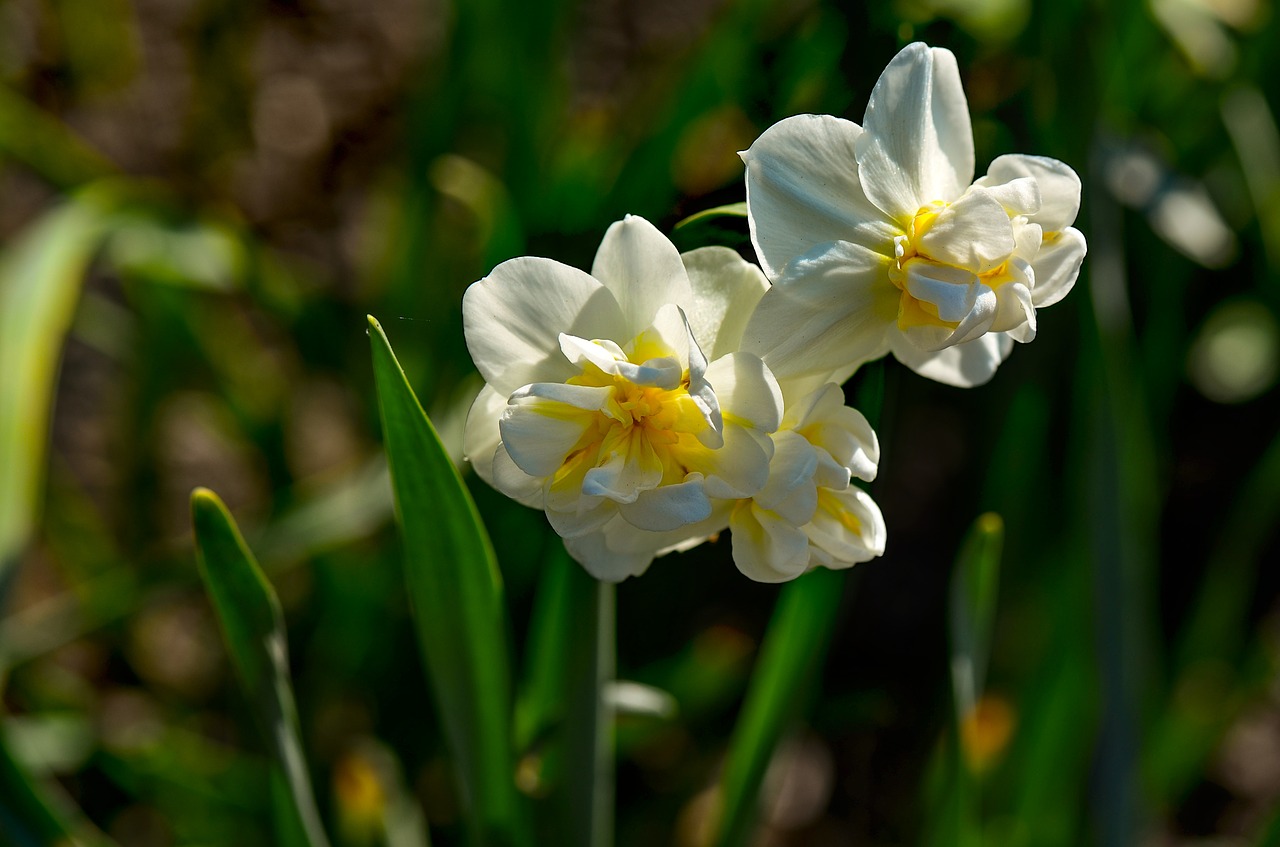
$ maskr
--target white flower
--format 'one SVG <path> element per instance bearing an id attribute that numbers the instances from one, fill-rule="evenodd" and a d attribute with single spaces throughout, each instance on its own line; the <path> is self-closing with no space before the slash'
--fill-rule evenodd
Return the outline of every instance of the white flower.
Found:
<path id="1" fill-rule="evenodd" d="M 861 363 L 890 353 L 920 374 L 951 385 L 972 386 L 988 381 L 1015 341 L 1029 342 L 1036 333 L 1036 309 L 1059 301 L 1073 286 L 1086 250 L 1083 235 L 1072 226 L 1080 204 L 1080 181 L 1071 168 L 1055 159 L 1021 155 L 999 156 L 984 176 L 973 183 L 974 151 L 968 108 L 953 54 L 915 42 L 902 50 L 888 65 L 871 93 L 862 126 L 827 115 L 803 115 L 785 119 L 764 132 L 744 154 L 750 229 L 762 266 L 774 284 L 748 325 L 742 349 L 761 354 L 779 379 L 825 373 L 846 377 Z"/>
<path id="2" fill-rule="evenodd" d="M 875 478 L 880 451 L 876 436 L 863 414 L 845 405 L 839 385 L 828 382 L 809 392 L 795 383 L 784 386 L 802 393 L 798 400 L 788 399 L 782 424 L 773 437 L 775 449 L 766 486 L 752 498 L 736 501 L 729 516 L 735 562 L 742 572 L 760 582 L 787 581 L 814 567 L 845 568 L 883 554 L 887 535 L 882 513 L 868 494 L 850 483 L 853 477 L 869 481 Z"/>
<path id="3" fill-rule="evenodd" d="M 629 216 L 608 229 L 589 274 L 547 259 L 527 257 L 506 261 L 468 289 L 463 300 L 464 328 L 470 353 L 486 383 L 468 416 L 464 450 L 484 480 L 520 502 L 542 509 L 571 552 L 597 578 L 616 581 L 643 571 L 659 550 L 698 541 L 715 532 L 727 510 L 723 503 L 755 495 L 766 483 L 783 405 L 780 388 L 759 357 L 735 351 L 747 318 L 767 287 L 759 271 L 726 248 L 705 248 L 681 256 L 669 240 L 643 219 Z"/>

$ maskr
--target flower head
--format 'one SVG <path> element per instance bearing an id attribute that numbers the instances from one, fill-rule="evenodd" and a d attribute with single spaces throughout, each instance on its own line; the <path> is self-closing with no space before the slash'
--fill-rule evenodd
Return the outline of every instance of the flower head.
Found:
<path id="1" fill-rule="evenodd" d="M 983 177 L 974 182 L 974 149 L 967 104 L 953 54 L 915 42 L 902 50 L 889 64 L 872 90 L 862 126 L 827 115 L 800 115 L 774 124 L 742 155 L 747 166 L 747 200 L 752 237 L 764 269 L 774 284 L 747 328 L 744 348 L 762 355 L 779 378 L 829 372 L 845 377 L 863 362 L 890 353 L 919 373 L 952 385 L 969 386 L 987 381 L 1016 341 L 1029 342 L 1036 334 L 1036 310 L 1059 300 L 1071 289 L 1086 251 L 1083 236 L 1071 226 L 1080 205 L 1080 181 L 1072 169 L 1053 159 L 1020 155 L 999 156 Z"/>
<path id="2" fill-rule="evenodd" d="M 809 539 L 814 538 L 814 564 L 852 564 L 883 550 L 883 525 L 877 509 L 862 531 L 866 494 L 848 494 L 850 474 L 874 473 L 874 435 L 858 413 L 829 398 L 785 409 L 782 388 L 759 357 L 738 350 L 748 318 L 768 287 L 761 271 L 726 248 L 711 247 L 682 254 L 646 220 L 630 216 L 607 230 L 590 275 L 550 260 L 526 257 L 505 262 L 469 288 L 463 300 L 464 328 L 472 356 L 486 383 L 469 413 L 464 449 L 479 474 L 498 489 L 527 505 L 542 509 L 573 555 L 595 576 L 614 582 L 642 572 L 659 553 L 694 545 L 733 524 L 735 561 L 750 577 L 773 581 L 794 577 L 810 567 Z M 756 501 L 784 512 L 755 543 L 752 525 L 736 517 Z M 881 539 L 850 553 L 849 534 L 876 535 Z M 793 525 L 784 545 L 772 541 L 788 519 Z"/>

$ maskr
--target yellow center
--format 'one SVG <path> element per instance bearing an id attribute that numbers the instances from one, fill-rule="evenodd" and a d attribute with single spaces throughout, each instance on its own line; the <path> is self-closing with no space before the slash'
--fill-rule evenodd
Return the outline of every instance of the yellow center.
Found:
<path id="1" fill-rule="evenodd" d="M 942 201 L 934 201 L 928 205 L 921 207 L 911 221 L 905 235 L 895 240 L 895 262 L 889 266 L 889 279 L 901 292 L 897 322 L 900 330 L 923 326 L 943 327 L 954 330 L 959 325 L 959 321 L 949 321 L 939 317 L 937 305 L 927 300 L 920 300 L 907 291 L 907 265 L 913 260 L 923 260 L 937 264 L 947 264 L 930 256 L 919 249 L 919 242 L 934 224 L 938 216 L 948 204 Z M 1010 279 L 1007 261 L 995 268 L 977 275 L 978 279 L 992 288 L 997 287 Z"/>

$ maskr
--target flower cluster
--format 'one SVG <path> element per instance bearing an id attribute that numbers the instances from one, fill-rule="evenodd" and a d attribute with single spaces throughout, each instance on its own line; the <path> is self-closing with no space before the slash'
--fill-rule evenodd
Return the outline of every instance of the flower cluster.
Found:
<path id="1" fill-rule="evenodd" d="M 608 228 L 589 274 L 546 258 L 523 257 L 504 262 L 467 290 L 463 304 L 465 333 L 472 357 L 486 382 L 468 417 L 464 451 L 484 480 L 519 502 L 543 510 L 573 556 L 598 578 L 615 582 L 643 572 L 658 554 L 689 547 L 730 528 L 734 562 L 752 580 L 787 581 L 814 567 L 846 567 L 882 554 L 887 536 L 880 509 L 853 480 L 873 480 L 879 459 L 878 439 L 862 413 L 845 405 L 841 384 L 861 363 L 890 353 L 920 374 L 959 386 L 987 380 L 1013 344 L 1034 338 L 1036 308 L 1056 302 L 1073 284 L 1086 248 L 1074 222 L 1081 185 L 1072 170 L 1054 159 L 1002 156 L 973 184 L 973 146 L 966 103 L 952 54 L 913 43 L 893 60 L 873 90 L 862 127 L 830 116 L 796 116 L 771 127 L 745 153 L 749 223 L 761 268 L 726 248 L 708 247 L 682 254 L 649 222 L 631 215 Z"/>

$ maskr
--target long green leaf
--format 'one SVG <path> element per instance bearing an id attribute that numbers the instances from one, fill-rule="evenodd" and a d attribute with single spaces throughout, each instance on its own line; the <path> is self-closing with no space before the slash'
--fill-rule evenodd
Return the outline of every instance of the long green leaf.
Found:
<path id="1" fill-rule="evenodd" d="M 994 513 L 985 513 L 976 520 L 961 548 L 952 578 L 950 597 L 951 672 L 956 718 L 961 722 L 972 712 L 981 696 L 994 623 L 1004 531 L 1002 518 Z"/>
<path id="2" fill-rule="evenodd" d="M 404 543 L 406 576 L 419 642 L 457 770 L 470 841 L 475 845 L 527 844 L 528 834 L 514 780 L 510 662 L 501 579 L 493 549 L 469 493 L 412 390 L 379 323 L 369 317 L 374 371 L 398 520 Z"/>
<path id="3" fill-rule="evenodd" d="M 50 420 L 60 353 L 78 301 L 86 267 L 105 232 L 116 195 L 106 187 L 81 193 L 76 199 L 44 216 L 0 257 L 0 393 L 0 521 L 0 586 L 25 546 L 33 526 L 41 494 Z"/>
<path id="4" fill-rule="evenodd" d="M 982 695 L 994 621 L 1004 530 L 1002 518 L 994 513 L 985 513 L 977 519 L 961 545 L 951 580 L 949 614 L 951 683 L 954 708 L 949 733 L 938 751 L 933 768 L 938 775 L 933 802 L 936 813 L 931 818 L 929 844 L 969 847 L 982 844 L 977 776 L 983 767 L 978 751 L 968 748 L 965 739 L 965 726 L 977 718 L 978 703 Z"/>
<path id="5" fill-rule="evenodd" d="M 286 844 L 310 847 L 329 847 L 315 804 L 300 737 L 295 703 L 289 677 L 286 634 L 277 597 L 241 536 L 235 522 L 217 495 L 206 489 L 195 490 L 191 501 L 200 573 L 214 607 L 232 663 L 268 743 L 275 767 L 272 776 L 272 800 L 277 812 L 278 833 Z"/>
<path id="6" fill-rule="evenodd" d="M 784 587 L 769 625 L 760 656 L 750 682 L 744 705 L 733 733 L 722 779 L 722 812 L 716 844 L 725 847 L 747 843 L 755 821 L 758 797 L 766 769 L 782 736 L 805 706 L 825 656 L 845 580 L 845 573 L 818 568 Z"/>

